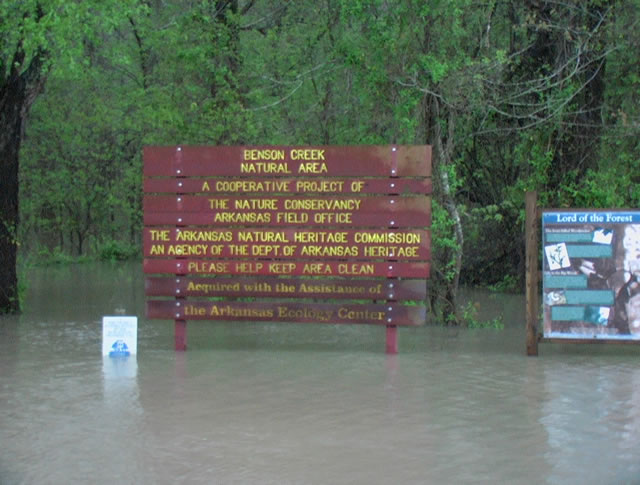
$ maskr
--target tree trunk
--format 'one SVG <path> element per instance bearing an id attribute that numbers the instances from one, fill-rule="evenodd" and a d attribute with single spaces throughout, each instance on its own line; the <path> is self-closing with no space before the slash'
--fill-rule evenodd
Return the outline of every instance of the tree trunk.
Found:
<path id="1" fill-rule="evenodd" d="M 437 295 L 432 295 L 432 303 L 445 323 L 456 325 L 462 322 L 458 301 L 458 292 L 462 263 L 464 236 L 461 218 L 455 199 L 455 195 L 449 176 L 450 169 L 453 165 L 455 130 L 455 113 L 449 108 L 441 109 L 440 102 L 435 96 L 428 95 L 425 101 L 425 114 L 424 119 L 428 142 L 434 146 L 434 181 L 435 195 L 446 211 L 451 224 L 450 228 L 453 233 L 442 236 L 448 240 L 452 239 L 451 243 L 440 244 L 436 242 L 435 247 L 439 247 L 436 264 L 439 270 L 433 288 L 437 288 Z M 446 125 L 446 133 L 441 129 Z"/>
<path id="2" fill-rule="evenodd" d="M 462 223 L 449 178 L 449 169 L 453 164 L 454 115 L 449 111 L 447 122 L 448 132 L 445 141 L 440 127 L 440 123 L 436 120 L 435 127 L 434 142 L 436 154 L 436 165 L 434 170 L 440 190 L 441 201 L 451 221 L 455 239 L 455 246 L 447 251 L 446 260 L 442 262 L 450 268 L 449 275 L 445 276 L 445 291 L 442 311 L 444 319 L 448 323 L 457 324 L 461 323 L 458 300 L 458 292 L 462 261 L 464 240 Z"/>
<path id="3" fill-rule="evenodd" d="M 25 121 L 30 107 L 43 86 L 44 78 L 42 66 L 45 54 L 40 52 L 31 59 L 27 68 L 20 69 L 26 57 L 20 45 L 14 56 L 9 73 L 0 79 L 0 262 L 0 313 L 15 313 L 19 310 L 17 271 L 17 252 L 18 246 L 17 233 L 19 218 L 18 202 L 19 196 L 18 176 L 19 170 L 19 151 L 24 131 Z"/>

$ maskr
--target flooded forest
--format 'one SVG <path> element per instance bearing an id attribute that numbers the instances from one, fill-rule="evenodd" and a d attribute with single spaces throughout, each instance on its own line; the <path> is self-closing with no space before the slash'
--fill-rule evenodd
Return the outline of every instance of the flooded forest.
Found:
<path id="1" fill-rule="evenodd" d="M 1 191 L 0 253 L 9 266 L 2 273 L 3 288 L 16 286 L 11 267 L 26 268 L 33 264 L 91 259 L 116 260 L 141 256 L 142 149 L 149 145 L 351 145 L 430 144 L 433 148 L 432 288 L 448 299 L 460 284 L 487 287 L 502 291 L 521 290 L 524 282 L 524 192 L 535 189 L 542 207 L 637 207 L 640 199 L 638 82 L 639 1 L 498 1 L 336 0 L 283 2 L 268 0 L 107 0 L 93 1 L 30 0 L 3 2 L 0 11 Z M 16 308 L 17 293 L 3 295 L 2 308 Z"/>

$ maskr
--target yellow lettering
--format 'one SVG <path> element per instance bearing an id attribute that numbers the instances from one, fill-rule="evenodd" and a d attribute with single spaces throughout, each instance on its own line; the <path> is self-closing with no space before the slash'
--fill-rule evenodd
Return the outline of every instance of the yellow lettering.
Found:
<path id="1" fill-rule="evenodd" d="M 285 162 L 278 163 L 274 162 L 259 162 L 249 163 L 241 162 L 240 167 L 241 173 L 273 174 L 290 174 L 292 173 L 287 163 Z"/>
<path id="2" fill-rule="evenodd" d="M 165 246 L 161 245 L 157 245 L 155 244 L 151 246 L 150 251 L 150 255 L 164 255 L 165 253 Z"/>
<path id="3" fill-rule="evenodd" d="M 320 274 L 332 274 L 332 270 L 330 265 L 321 263 L 306 263 L 303 268 L 303 274 L 311 274 L 315 275 Z"/>
<path id="4" fill-rule="evenodd" d="M 285 232 L 261 231 L 257 230 L 251 231 L 247 230 L 247 231 L 238 232 L 238 242 L 276 243 L 290 243 Z"/>
<path id="5" fill-rule="evenodd" d="M 420 244 L 421 238 L 420 233 L 408 232 L 405 233 L 401 232 L 357 232 L 354 236 L 354 242 L 358 243 L 373 244 Z"/>
<path id="6" fill-rule="evenodd" d="M 346 244 L 348 241 L 347 232 L 325 232 L 321 231 L 317 232 L 309 232 L 304 231 L 294 233 L 294 242 L 305 243 L 335 243 Z"/>
<path id="7" fill-rule="evenodd" d="M 308 192 L 331 193 L 339 193 L 343 191 L 345 181 L 336 181 L 324 180 L 320 181 L 306 180 L 298 180 L 296 183 L 296 192 Z M 298 169 L 301 173 L 302 168 Z"/>
<path id="8" fill-rule="evenodd" d="M 325 160 L 324 149 L 291 149 L 290 154 L 291 160 Z"/>
<path id="9" fill-rule="evenodd" d="M 189 273 L 227 273 L 229 269 L 229 263 L 225 262 L 200 262 L 192 261 L 187 264 L 187 268 Z"/>
<path id="10" fill-rule="evenodd" d="M 285 151 L 276 149 L 244 149 L 243 152 L 243 159 L 255 161 L 256 160 L 285 160 Z"/>
<path id="11" fill-rule="evenodd" d="M 220 180 L 215 183 L 216 191 L 221 192 L 242 192 L 246 193 L 253 192 L 259 192 L 274 193 L 283 192 L 285 193 L 290 192 L 290 185 L 291 181 L 285 180 L 254 180 Z"/>
<path id="12" fill-rule="evenodd" d="M 205 230 L 179 230 L 176 234 L 176 241 L 195 242 L 231 242 L 232 238 L 232 233 L 229 231 L 219 231 L 213 230 L 209 231 Z"/>
<path id="13" fill-rule="evenodd" d="M 200 244 L 192 245 L 184 244 L 182 245 L 170 245 L 167 252 L 168 255 L 179 256 L 205 256 L 207 253 L 207 244 Z"/>
<path id="14" fill-rule="evenodd" d="M 228 204 L 229 200 L 227 199 L 209 199 L 210 209 L 219 210 L 225 210 L 229 209 Z"/>
<path id="15" fill-rule="evenodd" d="M 407 247 L 399 247 L 397 251 L 397 256 L 400 257 L 418 257 L 418 247 L 416 246 L 411 246 Z"/>
<path id="16" fill-rule="evenodd" d="M 314 222 L 321 224 L 337 224 L 335 223 L 344 224 L 352 224 L 352 213 L 331 213 L 322 212 L 314 214 Z"/>
<path id="17" fill-rule="evenodd" d="M 246 274 L 257 274 L 261 271 L 265 264 L 259 262 L 253 263 L 255 262 L 236 262 L 235 265 L 236 272 Z"/>
<path id="18" fill-rule="evenodd" d="M 278 210 L 277 199 L 241 199 L 234 201 L 234 209 L 247 210 Z"/>
<path id="19" fill-rule="evenodd" d="M 306 163 L 301 163 L 297 172 L 306 174 L 309 173 L 319 174 L 323 173 L 327 173 L 328 171 L 327 167 L 325 163 L 311 162 L 304 162 Z"/>
<path id="20" fill-rule="evenodd" d="M 384 312 L 373 311 L 365 310 L 350 310 L 346 308 L 340 308 L 338 311 L 338 316 L 343 319 L 352 320 L 359 320 L 363 321 L 376 320 L 381 321 L 384 317 Z"/>
<path id="21" fill-rule="evenodd" d="M 292 274 L 296 267 L 296 263 L 270 263 L 268 269 L 270 274 Z"/>
<path id="22" fill-rule="evenodd" d="M 237 224 L 258 223 L 267 224 L 271 222 L 271 213 L 249 212 L 217 212 L 214 217 L 214 222 L 222 223 Z"/>
<path id="23" fill-rule="evenodd" d="M 373 275 L 375 268 L 373 264 L 367 263 L 342 263 L 338 265 L 338 274 L 345 275 Z"/>
<path id="24" fill-rule="evenodd" d="M 152 229 L 150 230 L 151 240 L 154 241 L 169 241 L 170 239 L 169 234 L 169 230 L 158 230 Z"/>
<path id="25" fill-rule="evenodd" d="M 283 223 L 294 225 L 292 224 L 300 225 L 307 224 L 309 216 L 305 213 L 287 212 L 278 212 L 276 215 L 276 221 L 280 223 L 281 222 L 285 222 Z"/>

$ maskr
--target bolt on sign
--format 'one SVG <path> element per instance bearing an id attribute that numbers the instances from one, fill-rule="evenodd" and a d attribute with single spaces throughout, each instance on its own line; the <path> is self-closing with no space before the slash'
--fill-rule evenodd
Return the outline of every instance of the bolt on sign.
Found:
<path id="1" fill-rule="evenodd" d="M 427 146 L 165 146 L 144 148 L 144 216 L 143 243 L 147 317 L 175 320 L 175 349 L 186 349 L 186 321 L 195 320 L 376 324 L 387 327 L 387 352 L 397 352 L 396 326 L 416 326 L 426 322 L 426 286 L 430 265 L 431 179 L 431 148 Z"/>
<path id="2" fill-rule="evenodd" d="M 561 339 L 640 340 L 640 211 L 566 211 L 554 210 L 542 212 L 543 244 L 543 280 L 544 338 Z"/>

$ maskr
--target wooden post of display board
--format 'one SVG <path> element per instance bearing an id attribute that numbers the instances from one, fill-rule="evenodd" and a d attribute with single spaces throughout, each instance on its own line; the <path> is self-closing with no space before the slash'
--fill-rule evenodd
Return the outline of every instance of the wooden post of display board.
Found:
<path id="1" fill-rule="evenodd" d="M 538 332 L 537 328 L 539 311 L 538 286 L 539 285 L 538 252 L 539 247 L 538 242 L 538 222 L 537 193 L 533 191 L 528 191 L 525 196 L 525 228 L 526 260 L 525 265 L 526 279 L 526 351 L 528 356 L 538 356 Z"/>
<path id="2" fill-rule="evenodd" d="M 397 353 L 397 326 L 422 325 L 426 319 L 426 282 L 430 268 L 431 176 L 431 150 L 429 146 L 285 147 L 181 147 L 146 147 L 144 153 L 144 273 L 154 276 L 146 277 L 147 317 L 175 320 L 175 349 L 186 349 L 186 320 L 249 321 L 313 323 L 375 324 L 387 326 L 387 352 Z"/>

